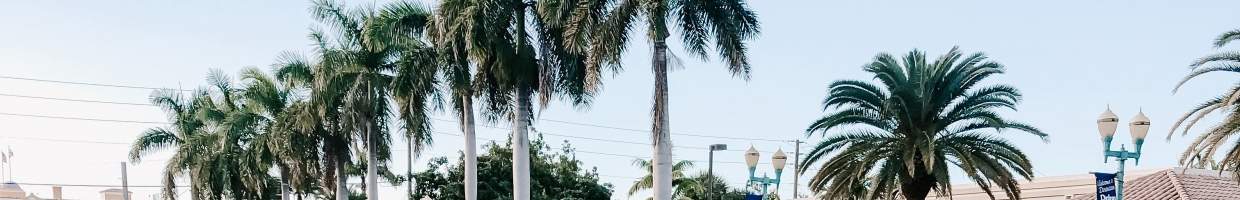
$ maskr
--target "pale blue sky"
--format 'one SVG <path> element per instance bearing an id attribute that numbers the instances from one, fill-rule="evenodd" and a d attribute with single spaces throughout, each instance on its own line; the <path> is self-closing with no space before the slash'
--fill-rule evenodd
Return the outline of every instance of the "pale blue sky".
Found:
<path id="1" fill-rule="evenodd" d="M 762 35 L 750 43 L 753 72 L 750 82 L 732 78 L 720 64 L 692 59 L 673 43 L 673 50 L 684 59 L 685 67 L 670 74 L 672 131 L 732 137 L 757 137 L 788 140 L 803 138 L 803 131 L 810 121 L 822 115 L 819 103 L 829 82 L 840 79 L 870 79 L 859 67 L 879 52 L 902 53 L 917 47 L 937 55 L 956 45 L 968 52 L 984 51 L 1010 70 L 990 81 L 1018 86 L 1026 95 L 1020 110 L 1007 116 L 1033 124 L 1051 134 L 1049 144 L 1027 135 L 1009 134 L 1010 138 L 1031 156 L 1038 176 L 1072 175 L 1114 168 L 1103 163 L 1094 120 L 1109 103 L 1125 124 L 1142 107 L 1154 123 L 1141 165 L 1129 169 L 1163 168 L 1173 166 L 1187 139 L 1179 136 L 1169 143 L 1162 140 L 1171 122 L 1190 106 L 1233 84 L 1229 76 L 1211 76 L 1191 83 L 1175 96 L 1169 92 L 1193 59 L 1214 51 L 1210 45 L 1216 34 L 1240 27 L 1240 1 L 1044 1 L 1026 2 L 966 0 L 927 1 L 750 1 L 763 25 Z M 200 85 L 211 67 L 233 73 L 246 66 L 267 67 L 282 50 L 308 51 L 307 29 L 313 24 L 306 1 L 214 1 L 210 2 L 126 1 L 6 1 L 0 6 L 0 75 L 70 81 L 164 87 L 192 88 Z M 0 116 L 0 143 L 16 151 L 14 170 L 18 182 L 76 184 L 119 184 L 118 163 L 125 160 L 129 141 L 151 125 Z M 651 87 L 648 47 L 641 42 L 626 55 L 624 72 L 607 80 L 605 89 L 592 107 L 581 111 L 558 103 L 539 115 L 543 118 L 648 130 Z M 38 100 L 0 96 L 0 112 L 163 122 L 164 114 L 152 107 Z M 0 79 L 0 93 L 7 94 L 144 103 L 150 91 L 142 90 L 54 84 Z M 616 199 L 627 199 L 623 193 L 641 170 L 630 165 L 631 158 L 581 153 L 585 165 L 597 166 L 605 181 L 616 185 Z M 713 143 L 728 143 L 732 149 L 745 149 L 751 144 L 766 152 L 781 148 L 791 152 L 791 143 L 750 141 L 674 136 L 677 159 L 706 160 L 704 147 Z M 648 143 L 647 134 L 542 121 L 535 126 L 545 132 Z M 649 156 L 648 146 L 547 136 L 550 141 L 570 140 L 580 151 Z M 743 182 L 744 171 L 740 151 L 718 152 L 717 161 L 715 170 L 735 185 Z M 163 155 L 153 155 L 153 160 L 130 167 L 131 185 L 159 185 Z M 414 167 L 424 168 L 425 157 L 435 156 L 455 157 L 462 143 L 459 137 L 443 135 Z M 99 188 L 66 187 L 67 198 L 96 199 Z M 85 144 L 19 138 L 49 138 L 98 141 L 122 144 Z M 480 128 L 482 138 L 504 138 L 505 130 Z M 404 197 L 403 187 L 382 189 L 385 198 Z M 457 132 L 452 123 L 436 123 L 435 130 Z M 142 200 L 157 190 L 152 188 L 134 189 Z M 48 187 L 26 186 L 47 197 Z M 1126 127 L 1116 143 L 1128 143 Z M 404 159 L 396 159 L 393 166 L 404 170 Z"/>

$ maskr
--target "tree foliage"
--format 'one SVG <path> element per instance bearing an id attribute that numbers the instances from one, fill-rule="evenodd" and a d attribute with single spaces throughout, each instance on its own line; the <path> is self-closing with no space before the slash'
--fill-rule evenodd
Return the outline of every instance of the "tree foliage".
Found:
<path id="1" fill-rule="evenodd" d="M 1010 120 L 1001 116 L 1000 110 L 1014 110 L 1022 97 L 1016 88 L 1005 85 L 984 85 L 982 80 L 1004 72 L 1003 65 L 990 61 L 981 52 L 965 56 L 955 48 L 935 60 L 928 60 L 923 52 L 914 50 L 900 58 L 885 53 L 877 55 L 872 62 L 862 68 L 873 75 L 878 84 L 855 80 L 839 80 L 829 85 L 823 109 L 828 113 L 811 124 L 807 130 L 808 134 L 822 134 L 822 138 L 805 157 L 799 171 L 807 171 L 813 164 L 820 167 L 809 182 L 809 188 L 835 199 L 849 199 L 864 190 L 866 199 L 891 199 L 900 196 L 906 199 L 924 199 L 932 190 L 944 196 L 952 192 L 948 167 L 958 167 L 970 181 L 975 183 L 993 199 L 993 186 L 1003 191 L 1009 199 L 1021 199 L 1018 179 L 1032 179 L 1033 166 L 1025 154 L 1002 136 L 1010 130 L 1028 133 L 1045 140 L 1046 134 L 1030 125 Z"/>
<path id="2" fill-rule="evenodd" d="M 1190 130 L 1208 114 L 1213 113 L 1225 113 L 1224 118 L 1195 137 L 1188 148 L 1181 156 L 1179 161 L 1181 165 L 1211 167 L 1237 172 L 1234 178 L 1240 181 L 1240 143 L 1233 142 L 1235 138 L 1240 132 L 1240 106 L 1236 106 L 1240 101 L 1240 82 L 1233 82 L 1230 87 L 1220 94 L 1193 107 L 1176 121 L 1169 132 L 1167 137 L 1169 141 L 1176 131 L 1182 129 L 1181 135 L 1188 135 Z M 1226 50 L 1202 57 L 1190 64 L 1190 72 L 1176 85 L 1175 90 L 1182 88 L 1187 82 L 1203 75 L 1224 72 L 1236 73 L 1240 71 L 1240 51 Z M 1216 38 L 1214 44 L 1216 48 L 1221 48 L 1232 42 L 1240 39 L 1240 29 L 1226 32 Z M 1222 159 L 1215 163 L 1215 157 L 1222 154 Z"/>
<path id="3" fill-rule="evenodd" d="M 744 186 L 739 186 L 743 188 L 734 188 L 726 183 L 727 181 L 717 176 L 711 176 L 704 172 L 688 177 L 695 183 L 695 187 L 682 189 L 680 187 L 676 187 L 678 196 L 683 199 L 702 200 L 744 200 L 746 193 Z M 710 198 L 706 198 L 709 192 Z"/>
<path id="4" fill-rule="evenodd" d="M 598 174 L 594 168 L 587 168 L 577 159 L 574 148 L 566 142 L 562 147 L 553 149 L 540 138 L 536 137 L 531 143 L 531 199 L 554 199 L 577 200 L 610 199 L 613 185 L 600 183 Z M 493 142 L 483 146 L 484 151 L 478 155 L 478 199 L 512 200 L 512 180 L 511 143 L 503 146 Z M 426 170 L 414 174 L 416 187 L 412 198 L 418 199 L 427 198 L 439 200 L 447 200 L 464 199 L 463 183 L 464 167 L 460 157 L 453 163 L 449 163 L 446 157 L 432 158 Z"/>

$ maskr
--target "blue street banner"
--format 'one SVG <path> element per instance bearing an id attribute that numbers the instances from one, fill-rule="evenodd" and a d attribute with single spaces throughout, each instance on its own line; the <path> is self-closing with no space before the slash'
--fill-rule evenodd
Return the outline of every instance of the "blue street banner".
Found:
<path id="1" fill-rule="evenodd" d="M 761 200 L 763 199 L 763 195 L 757 194 L 746 194 L 745 199 L 746 200 Z"/>
<path id="2" fill-rule="evenodd" d="M 1096 200 L 1113 200 L 1117 199 L 1116 182 L 1115 183 L 1116 174 L 1108 173 L 1093 173 L 1096 178 L 1097 193 L 1096 191 Z"/>

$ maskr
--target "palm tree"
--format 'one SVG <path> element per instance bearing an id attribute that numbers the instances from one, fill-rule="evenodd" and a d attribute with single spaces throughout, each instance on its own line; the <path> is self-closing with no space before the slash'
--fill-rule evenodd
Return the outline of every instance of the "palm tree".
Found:
<path id="1" fill-rule="evenodd" d="M 998 134 L 1006 130 L 1015 130 L 1035 135 L 1045 141 L 1046 134 L 1032 126 L 1000 117 L 999 109 L 1015 109 L 1021 98 L 1019 90 L 1007 85 L 979 85 L 985 78 L 1005 72 L 1001 64 L 990 61 L 981 52 L 964 57 L 956 47 L 946 54 L 930 62 L 922 52 L 915 49 L 900 59 L 885 53 L 877 55 L 864 69 L 873 74 L 878 84 L 855 80 L 840 80 L 831 84 L 823 104 L 828 113 L 810 125 L 806 134 L 818 133 L 824 137 L 807 155 L 798 169 L 803 172 L 822 161 L 819 170 L 810 180 L 809 188 L 832 197 L 846 198 L 859 188 L 868 189 L 867 199 L 893 199 L 897 193 L 905 199 L 916 200 L 925 199 L 930 191 L 945 195 L 951 194 L 949 167 L 956 166 L 992 198 L 991 188 L 996 186 L 1007 194 L 1008 199 L 1021 199 L 1017 178 L 1032 179 L 1032 165 L 1025 154 Z"/>
<path id="2" fill-rule="evenodd" d="M 400 57 L 395 60 L 396 69 L 392 82 L 392 97 L 398 108 L 397 113 L 402 122 L 402 128 L 406 131 L 405 138 L 408 143 L 406 177 L 413 177 L 413 162 L 415 154 L 423 151 L 432 141 L 431 134 L 430 113 L 440 108 L 440 94 L 437 88 L 439 81 L 438 76 L 442 67 L 439 59 L 438 52 L 426 37 L 425 33 L 431 22 L 432 14 L 420 4 L 401 1 L 388 4 L 379 11 L 367 28 L 370 37 L 380 45 L 396 48 Z M 407 184 L 408 194 L 413 195 L 413 184 Z"/>
<path id="3" fill-rule="evenodd" d="M 477 200 L 478 171 L 477 146 L 475 127 L 475 117 L 473 103 L 475 95 L 468 56 L 465 52 L 465 34 L 459 31 L 459 24 L 454 23 L 461 21 L 458 11 L 465 9 L 461 7 L 467 1 L 455 0 L 441 1 L 440 9 L 434 14 L 433 25 L 428 27 L 429 38 L 439 53 L 439 62 L 445 68 L 441 70 L 442 76 L 450 91 L 450 100 L 464 138 L 463 157 L 464 172 L 463 183 L 465 200 Z"/>
<path id="4" fill-rule="evenodd" d="M 613 8 L 594 30 L 589 65 L 619 65 L 620 56 L 627 45 L 632 28 L 640 21 L 647 25 L 647 37 L 652 43 L 653 51 L 652 66 L 655 80 L 654 87 L 652 118 L 652 138 L 655 167 L 654 193 L 657 200 L 669 200 L 672 194 L 672 149 L 668 113 L 668 64 L 667 39 L 671 34 L 673 27 L 681 30 L 679 35 L 688 53 L 701 58 L 707 58 L 707 48 L 715 49 L 733 75 L 747 80 L 750 68 L 745 41 L 757 35 L 760 28 L 756 15 L 743 0 L 725 0 L 721 1 L 707 0 L 617 0 Z M 707 43 L 713 40 L 713 47 Z"/>
<path id="5" fill-rule="evenodd" d="M 197 147 L 202 143 L 197 143 L 199 134 L 203 131 L 204 123 L 196 115 L 198 111 L 198 104 L 192 101 L 198 98 L 184 97 L 181 92 L 170 90 L 158 90 L 151 95 L 151 103 L 162 108 L 166 112 L 171 123 L 168 127 L 159 127 L 147 129 L 137 138 L 132 147 L 129 155 L 131 162 L 140 163 L 144 155 L 154 152 L 170 149 L 175 150 L 174 154 L 167 162 L 163 174 L 163 193 L 165 199 L 174 199 L 176 178 L 188 172 L 189 167 L 196 163 L 196 156 L 201 155 L 204 148 Z M 200 191 L 192 190 L 194 196 L 198 195 Z"/>
<path id="6" fill-rule="evenodd" d="M 331 69 L 324 67 L 324 59 L 339 53 L 328 45 L 321 32 L 315 30 L 309 35 L 317 44 L 312 58 L 290 52 L 281 55 L 275 65 L 275 76 L 280 82 L 303 91 L 308 91 L 306 97 L 295 102 L 289 107 L 288 111 L 279 127 L 290 131 L 309 136 L 314 143 L 310 146 L 320 148 L 315 153 L 320 155 L 321 174 L 327 175 L 320 179 L 322 190 L 326 194 L 333 194 L 337 200 L 348 198 L 348 191 L 346 186 L 347 174 L 344 167 L 350 159 L 348 151 L 349 146 L 347 130 L 341 127 L 339 107 L 339 94 L 324 91 L 323 86 L 327 83 L 322 76 Z"/>
<path id="7" fill-rule="evenodd" d="M 260 128 L 261 134 L 256 135 L 250 145 L 251 159 L 259 165 L 259 169 L 271 168 L 273 164 L 280 176 L 280 195 L 282 200 L 290 200 L 294 191 L 304 193 L 315 187 L 312 183 L 317 179 L 319 166 L 316 161 L 320 160 L 316 150 L 319 143 L 318 138 L 309 133 L 301 131 L 294 126 L 298 123 L 299 115 L 298 110 L 303 109 L 305 102 L 293 95 L 294 90 L 300 89 L 297 84 L 290 82 L 283 83 L 276 77 L 271 76 L 256 68 L 244 68 L 240 74 L 244 84 L 242 95 L 249 111 L 262 117 Z"/>
<path id="8" fill-rule="evenodd" d="M 175 199 L 174 183 L 178 175 L 189 175 L 191 194 L 195 199 L 220 199 L 224 198 L 243 199 L 265 198 L 272 194 L 268 191 L 273 180 L 267 173 L 270 166 L 251 158 L 255 138 L 261 137 L 260 125 L 266 120 L 250 110 L 251 106 L 242 102 L 240 89 L 233 87 L 231 79 L 221 71 L 212 71 L 208 77 L 209 87 L 197 90 L 189 98 L 183 97 L 178 93 L 170 91 L 157 91 L 152 98 L 152 103 L 165 108 L 173 122 L 171 128 L 152 128 L 139 137 L 131 151 L 131 160 L 138 162 L 143 154 L 166 148 L 177 148 L 174 157 L 168 161 L 164 176 L 165 199 Z"/>
<path id="9" fill-rule="evenodd" d="M 692 161 L 682 160 L 673 165 L 673 185 L 675 189 L 672 199 L 687 199 L 686 194 L 695 191 L 701 190 L 700 186 L 701 186 L 695 178 L 686 175 L 685 171 L 693 167 Z M 635 159 L 632 164 L 646 171 L 645 175 L 637 179 L 630 188 L 628 192 L 630 196 L 634 195 L 638 192 L 650 189 L 654 186 L 653 169 L 653 165 L 650 160 L 642 159 Z"/>
<path id="10" fill-rule="evenodd" d="M 1240 149 L 1235 145 L 1230 145 L 1231 138 L 1240 132 L 1240 115 L 1236 115 L 1240 108 L 1235 106 L 1240 100 L 1240 86 L 1234 86 L 1221 94 L 1198 105 L 1187 112 L 1175 122 L 1167 137 L 1168 141 L 1175 132 L 1183 126 L 1183 135 L 1187 135 L 1189 130 L 1209 113 L 1219 112 L 1228 114 L 1223 120 L 1196 137 L 1185 152 L 1181 156 L 1180 161 L 1181 165 L 1202 165 L 1206 162 L 1212 162 L 1214 155 L 1221 150 L 1226 152 L 1218 163 L 1222 168 L 1240 172 Z M 1190 65 L 1192 71 L 1176 85 L 1175 90 L 1180 89 L 1185 83 L 1199 76 L 1216 72 L 1240 72 L 1240 51 L 1233 50 L 1216 53 L 1200 58 Z M 1240 40 L 1240 29 L 1226 32 L 1215 39 L 1214 48 L 1221 48 L 1233 41 Z M 1236 179 L 1240 181 L 1240 173 L 1234 173 Z M 1230 151 L 1226 149 L 1229 145 Z"/>
<path id="11" fill-rule="evenodd" d="M 453 67 L 445 73 L 454 90 L 454 97 L 466 137 L 466 188 L 467 199 L 476 198 L 476 155 L 473 151 L 475 143 L 473 133 L 472 98 L 477 97 L 483 108 L 486 120 L 496 121 L 503 117 L 512 121 L 514 199 L 525 200 L 530 198 L 530 154 L 528 132 L 530 128 L 534 95 L 538 95 L 541 106 L 545 107 L 552 97 L 558 94 L 579 106 L 587 104 L 597 88 L 601 72 L 587 68 L 585 64 L 585 42 L 579 42 L 588 34 L 577 30 L 588 28 L 600 18 L 604 7 L 601 1 L 535 1 L 529 2 L 518 0 L 447 0 L 440 3 L 434 37 L 437 46 L 447 57 L 444 62 Z"/>
<path id="12" fill-rule="evenodd" d="M 359 9 L 345 10 L 342 5 L 327 1 L 316 1 L 312 11 L 315 18 L 331 27 L 338 42 L 327 46 L 315 79 L 314 96 L 331 106 L 321 109 L 339 109 L 340 122 L 347 132 L 360 133 L 356 137 L 364 140 L 367 154 L 366 192 L 368 199 L 378 199 L 378 177 L 379 163 L 384 162 L 390 158 L 387 125 L 390 120 L 389 101 L 397 101 L 400 113 L 406 129 L 415 145 L 411 151 L 422 150 L 422 144 L 429 142 L 429 123 L 423 113 L 412 113 L 425 110 L 425 97 L 393 95 L 422 95 L 430 93 L 425 85 L 405 85 L 410 84 L 420 84 L 418 78 L 409 78 L 418 75 L 398 74 L 403 72 L 418 73 L 420 65 L 430 51 L 414 47 L 420 43 L 408 37 L 420 31 L 429 19 L 429 13 L 419 5 L 407 2 L 397 2 L 389 5 L 377 13 L 371 9 Z M 353 141 L 351 137 L 345 136 L 338 141 Z M 347 195 L 336 194 L 338 199 L 347 198 Z"/>
<path id="13" fill-rule="evenodd" d="M 208 180 L 212 183 L 203 186 L 212 187 L 207 191 L 212 191 L 214 195 L 206 198 L 213 199 L 224 197 L 235 199 L 269 198 L 276 193 L 268 191 L 275 181 L 268 173 L 272 166 L 267 162 L 263 162 L 255 156 L 254 147 L 263 145 L 256 140 L 267 135 L 263 129 L 268 119 L 256 111 L 261 111 L 260 105 L 246 102 L 243 88 L 235 87 L 232 78 L 222 71 L 214 70 L 208 74 L 209 93 L 200 97 L 202 104 L 199 115 L 208 127 L 203 135 L 209 138 L 211 143 L 206 145 L 211 151 L 203 155 L 204 162 L 192 167 L 196 173 L 190 176 Z"/>

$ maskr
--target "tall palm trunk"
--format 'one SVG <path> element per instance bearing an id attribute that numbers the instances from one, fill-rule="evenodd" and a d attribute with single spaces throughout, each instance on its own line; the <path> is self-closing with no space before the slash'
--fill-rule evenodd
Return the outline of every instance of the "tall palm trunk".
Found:
<path id="1" fill-rule="evenodd" d="M 284 167 L 279 167 L 280 175 L 280 184 L 281 200 L 291 200 L 291 190 L 289 182 L 289 175 L 290 177 L 288 170 Z"/>
<path id="2" fill-rule="evenodd" d="M 334 159 L 336 163 L 336 200 L 349 200 L 349 191 L 347 186 L 347 182 L 348 176 L 346 170 L 346 161 L 344 155 L 337 154 Z"/>
<path id="3" fill-rule="evenodd" d="M 665 37 L 657 37 L 654 43 L 653 62 L 653 71 L 655 79 L 653 117 L 652 131 L 654 159 L 653 174 L 654 200 L 672 200 L 672 164 L 672 145 L 670 139 L 670 132 L 668 114 L 668 72 Z"/>
<path id="4" fill-rule="evenodd" d="M 914 164 L 915 168 L 911 179 L 911 181 L 901 184 L 901 193 L 906 200 L 924 200 L 936 185 L 936 181 L 935 176 L 929 173 L 925 169 L 925 165 L 918 161 Z M 921 156 L 915 156 L 920 159 Z"/>
<path id="5" fill-rule="evenodd" d="M 530 150 L 528 137 L 529 123 L 529 108 L 531 105 L 528 88 L 523 87 L 518 89 L 515 101 L 515 115 L 512 119 L 514 124 L 512 140 L 513 154 L 513 190 L 514 200 L 530 200 Z"/>
<path id="6" fill-rule="evenodd" d="M 477 200 L 477 165 L 476 138 L 474 116 L 471 95 L 462 95 L 461 100 L 461 126 L 465 140 L 464 154 L 465 172 L 464 176 L 465 200 Z"/>
<path id="7" fill-rule="evenodd" d="M 413 175 L 413 152 L 415 148 L 415 142 L 412 137 L 412 133 L 406 133 L 406 140 L 409 144 L 407 154 L 407 171 L 406 175 L 408 179 L 406 184 L 407 188 L 407 195 L 410 200 L 413 196 L 413 182 L 414 184 Z"/>
<path id="8" fill-rule="evenodd" d="M 374 126 L 370 123 L 366 124 L 367 147 L 368 151 L 367 156 L 366 183 L 366 192 L 367 200 L 378 200 L 378 186 L 377 163 L 379 162 L 377 159 L 377 149 L 378 139 L 374 131 Z"/>
<path id="9" fill-rule="evenodd" d="M 513 129 L 513 180 L 513 190 L 514 200 L 530 200 L 530 165 L 528 133 L 530 120 L 528 118 L 531 105 L 530 94 L 532 93 L 530 87 L 518 81 L 515 100 L 515 115 L 512 119 L 514 124 Z M 526 44 L 525 12 L 527 8 L 526 3 L 520 0 L 516 0 L 517 6 L 515 19 L 517 36 L 516 41 L 516 52 L 520 55 Z"/>

